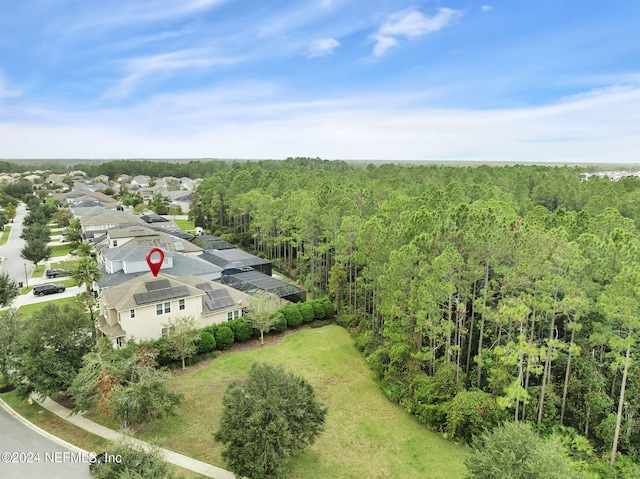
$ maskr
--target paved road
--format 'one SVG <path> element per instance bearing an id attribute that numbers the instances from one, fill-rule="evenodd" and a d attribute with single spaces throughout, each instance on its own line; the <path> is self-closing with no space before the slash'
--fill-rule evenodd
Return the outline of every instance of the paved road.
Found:
<path id="1" fill-rule="evenodd" d="M 33 478 L 62 479 L 91 479 L 87 461 L 89 456 L 81 454 L 79 448 L 73 448 L 62 445 L 58 439 L 45 436 L 18 420 L 0 405 L 0 476 L 4 479 L 29 479 Z"/>
<path id="2" fill-rule="evenodd" d="M 33 268 L 32 263 L 21 258 L 20 253 L 25 243 L 20 237 L 22 232 L 23 220 L 27 213 L 26 206 L 22 203 L 17 207 L 16 216 L 14 220 L 8 241 L 5 245 L 0 246 L 0 257 L 4 258 L 0 269 L 7 272 L 13 277 L 16 282 L 26 282 L 31 276 Z M 25 267 L 26 269 L 26 278 L 25 275 Z"/>

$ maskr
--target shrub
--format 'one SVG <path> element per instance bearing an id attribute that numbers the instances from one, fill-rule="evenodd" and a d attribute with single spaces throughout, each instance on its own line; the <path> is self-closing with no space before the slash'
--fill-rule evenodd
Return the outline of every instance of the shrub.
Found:
<path id="1" fill-rule="evenodd" d="M 273 331 L 278 333 L 283 331 L 287 329 L 287 322 L 285 317 L 282 311 L 277 311 L 275 314 L 277 318 L 277 320 L 275 324 L 272 329 Z"/>
<path id="2" fill-rule="evenodd" d="M 334 305 L 329 299 L 325 298 L 322 300 L 322 304 L 325 310 L 325 318 L 331 318 L 336 315 L 336 311 Z"/>
<path id="3" fill-rule="evenodd" d="M 113 460 L 106 462 L 97 461 L 90 465 L 90 472 L 92 477 L 100 479 L 108 479 L 126 477 L 172 478 L 176 477 L 172 467 L 164 461 L 163 453 L 155 446 L 150 451 L 146 451 L 138 445 L 134 444 L 130 441 L 123 441 L 111 446 L 107 453 L 112 457 L 116 457 L 120 460 Z"/>
<path id="4" fill-rule="evenodd" d="M 200 336 L 200 340 L 198 344 L 198 353 L 208 353 L 214 351 L 216 347 L 216 343 L 215 338 L 212 333 L 203 330 Z"/>
<path id="5" fill-rule="evenodd" d="M 313 308 L 313 319 L 317 320 L 320 319 L 325 319 L 327 316 L 326 310 L 324 308 L 324 304 L 321 299 L 317 299 L 310 304 Z"/>
<path id="6" fill-rule="evenodd" d="M 476 390 L 477 391 L 461 391 L 450 401 L 446 403 L 448 406 L 448 410 L 446 422 L 446 429 L 451 437 L 457 436 L 461 436 L 469 443 L 472 437 L 479 434 L 484 430 L 489 430 L 498 424 L 501 414 L 500 410 L 492 396 L 488 393 Z"/>
<path id="7" fill-rule="evenodd" d="M 215 334 L 215 339 L 217 346 L 220 350 L 225 350 L 230 348 L 234 343 L 234 335 L 232 329 L 225 325 L 221 325 L 223 326 L 218 327 Z"/>
<path id="8" fill-rule="evenodd" d="M 472 479 L 510 478 L 515 479 L 570 479 L 584 476 L 572 470 L 572 462 L 566 455 L 557 436 L 542 438 L 534 431 L 530 424 L 523 422 L 510 422 L 498 427 L 492 431 L 484 431 L 474 439 L 472 449 L 465 462 L 469 472 L 468 477 Z"/>
<path id="9" fill-rule="evenodd" d="M 284 315 L 287 325 L 291 328 L 296 327 L 301 325 L 303 321 L 302 315 L 299 309 L 296 305 L 288 305 L 281 309 L 281 311 Z"/>
<path id="10" fill-rule="evenodd" d="M 157 350 L 158 352 L 156 359 L 159 366 L 167 366 L 171 364 L 174 360 L 173 355 L 173 350 L 169 344 L 166 338 L 159 338 L 151 343 L 149 346 L 152 348 Z"/>
<path id="11" fill-rule="evenodd" d="M 221 325 L 215 324 L 211 325 L 210 325 L 203 328 L 203 331 L 211 334 L 215 337 L 216 332 L 218 328 Z"/>
<path id="12" fill-rule="evenodd" d="M 337 318 L 336 320 L 337 324 L 345 328 L 345 329 L 349 329 L 357 324 L 357 320 L 351 315 L 347 314 L 340 314 Z"/>
<path id="13" fill-rule="evenodd" d="M 303 322 L 306 323 L 313 321 L 314 317 L 314 310 L 312 305 L 309 301 L 304 303 L 298 304 L 298 307 L 303 318 Z"/>
<path id="14" fill-rule="evenodd" d="M 253 330 L 252 326 L 243 319 L 238 318 L 228 322 L 225 324 L 233 331 L 234 337 L 235 342 L 244 342 L 250 339 L 253 335 Z"/>

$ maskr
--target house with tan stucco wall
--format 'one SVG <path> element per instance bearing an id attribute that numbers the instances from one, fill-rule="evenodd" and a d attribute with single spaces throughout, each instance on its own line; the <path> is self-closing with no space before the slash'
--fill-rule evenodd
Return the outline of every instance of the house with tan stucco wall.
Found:
<path id="1" fill-rule="evenodd" d="M 246 294 L 224 285 L 193 276 L 179 278 L 162 273 L 155 277 L 150 272 L 114 287 L 103 290 L 99 298 L 100 314 L 96 320 L 96 325 L 99 335 L 111 338 L 115 347 L 122 347 L 127 340 L 152 340 L 165 336 L 168 332 L 166 323 L 179 316 L 191 316 L 195 318 L 197 328 L 220 323 L 242 316 L 242 309 L 249 298 Z"/>

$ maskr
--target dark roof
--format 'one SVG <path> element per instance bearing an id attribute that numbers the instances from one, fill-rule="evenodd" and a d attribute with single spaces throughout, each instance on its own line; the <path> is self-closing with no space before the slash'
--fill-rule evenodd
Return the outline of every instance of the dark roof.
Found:
<path id="1" fill-rule="evenodd" d="M 191 240 L 196 237 L 195 236 L 183 231 L 169 231 L 171 232 L 167 232 L 172 235 L 191 242 Z"/>
<path id="2" fill-rule="evenodd" d="M 156 214 L 152 214 L 150 215 L 142 215 L 140 218 L 147 223 L 164 222 L 168 222 L 169 220 L 168 219 Z"/>
<path id="3" fill-rule="evenodd" d="M 205 250 L 223 250 L 234 249 L 237 247 L 235 245 L 227 241 L 215 236 L 211 235 L 199 235 L 201 236 L 196 236 L 189 240 L 190 241 Z"/>
<path id="4" fill-rule="evenodd" d="M 195 286 L 201 290 L 206 292 L 209 298 L 203 301 L 210 311 L 221 309 L 235 305 L 235 302 L 228 292 L 223 289 L 214 289 L 210 283 L 201 283 Z"/>
<path id="5" fill-rule="evenodd" d="M 166 279 L 161 279 L 159 280 L 144 282 L 147 289 L 147 293 L 137 293 L 133 295 L 136 304 L 140 305 L 152 303 L 159 301 L 163 301 L 168 299 L 172 299 L 189 296 L 190 292 L 188 286 L 177 286 L 171 287 L 169 281 Z"/>
<path id="6" fill-rule="evenodd" d="M 226 250 L 206 251 L 198 257 L 200 257 L 224 269 L 235 268 L 267 264 L 271 264 L 271 262 L 259 257 L 237 249 L 228 249 Z"/>
<path id="7" fill-rule="evenodd" d="M 280 297 L 284 297 L 301 293 L 306 293 L 303 289 L 274 277 L 266 275 L 257 271 L 252 270 L 231 275 L 222 276 L 220 280 L 222 283 L 249 294 L 261 291 L 266 291 L 274 293 Z"/>

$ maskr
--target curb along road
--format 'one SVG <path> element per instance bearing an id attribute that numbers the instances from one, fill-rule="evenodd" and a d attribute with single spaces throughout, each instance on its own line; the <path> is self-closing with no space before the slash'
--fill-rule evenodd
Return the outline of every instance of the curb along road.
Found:
<path id="1" fill-rule="evenodd" d="M 70 410 L 60 405 L 49 398 L 37 401 L 41 406 L 59 417 L 91 433 L 109 440 L 126 439 L 147 450 L 153 448 L 150 444 L 105 427 L 78 415 L 74 415 Z M 231 472 L 175 452 L 165 449 L 159 448 L 167 462 L 192 471 L 209 478 L 216 479 L 236 479 L 235 475 Z M 58 444 L 75 452 L 87 452 L 75 446 L 39 428 L 20 415 L 0 398 L 0 406 L 21 423 Z"/>

